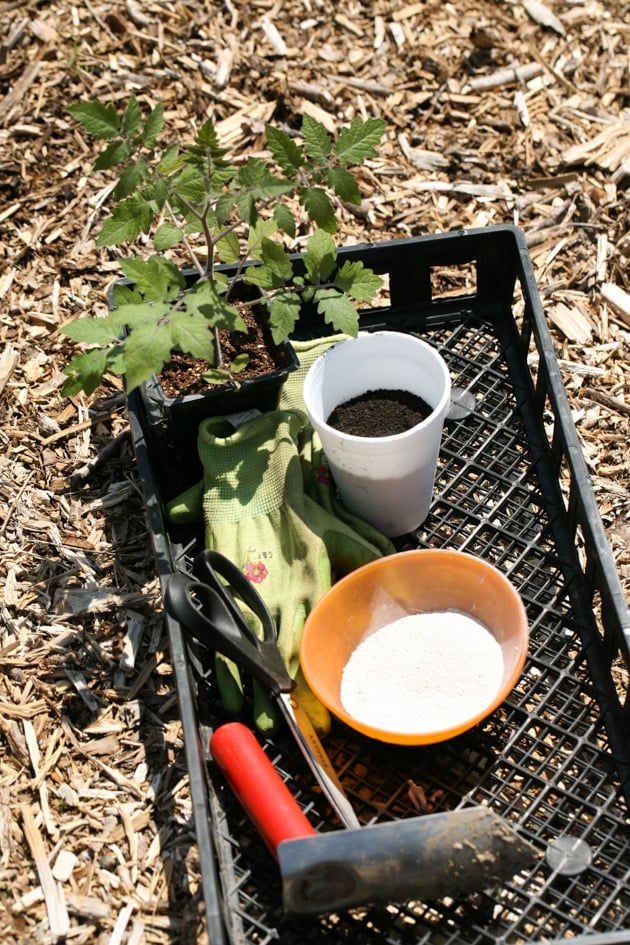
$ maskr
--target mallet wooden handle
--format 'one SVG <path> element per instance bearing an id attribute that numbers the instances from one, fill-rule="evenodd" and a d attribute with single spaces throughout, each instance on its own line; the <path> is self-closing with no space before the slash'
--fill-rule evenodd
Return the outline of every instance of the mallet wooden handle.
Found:
<path id="1" fill-rule="evenodd" d="M 266 843 L 272 854 L 276 857 L 278 845 L 287 840 L 305 838 L 317 833 L 304 814 L 251 731 L 238 721 L 220 726 L 210 738 L 210 752 L 239 801 Z"/>

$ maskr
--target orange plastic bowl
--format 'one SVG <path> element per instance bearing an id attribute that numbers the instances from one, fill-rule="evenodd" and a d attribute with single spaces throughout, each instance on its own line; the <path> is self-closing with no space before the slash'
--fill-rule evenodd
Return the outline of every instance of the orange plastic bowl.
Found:
<path id="1" fill-rule="evenodd" d="M 519 594 L 507 578 L 491 565 L 467 553 L 448 550 L 419 550 L 403 552 L 379 559 L 351 573 L 336 583 L 314 606 L 305 623 L 300 646 L 301 667 L 310 688 L 335 716 L 354 729 L 372 738 L 391 743 L 410 745 L 428 744 L 449 739 L 475 726 L 503 702 L 518 681 L 526 659 L 529 639 L 527 614 Z M 342 703 L 340 693 L 343 670 L 355 648 L 371 633 L 401 616 L 437 611 L 458 611 L 477 619 L 492 633 L 501 647 L 504 672 L 494 697 L 485 696 L 465 720 L 452 727 L 435 728 L 417 718 L 417 731 L 396 732 L 368 725 L 349 714 Z M 448 665 L 444 665 L 444 679 L 448 679 Z M 448 698 L 448 685 L 445 681 L 445 698 Z"/>

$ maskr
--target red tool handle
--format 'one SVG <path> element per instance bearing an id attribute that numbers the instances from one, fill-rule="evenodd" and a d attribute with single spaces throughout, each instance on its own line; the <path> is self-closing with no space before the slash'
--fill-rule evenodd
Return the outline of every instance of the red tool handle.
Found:
<path id="1" fill-rule="evenodd" d="M 271 852 L 275 857 L 278 845 L 287 840 L 307 837 L 317 833 L 304 814 L 250 730 L 239 722 L 224 724 L 214 732 L 210 740 L 210 751 L 234 793 L 263 838 Z"/>

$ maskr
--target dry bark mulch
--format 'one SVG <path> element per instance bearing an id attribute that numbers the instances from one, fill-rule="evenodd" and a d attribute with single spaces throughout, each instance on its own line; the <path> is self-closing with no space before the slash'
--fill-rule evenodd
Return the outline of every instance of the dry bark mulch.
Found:
<path id="1" fill-rule="evenodd" d="M 109 191 L 108 182 L 92 171 L 93 149 L 63 109 L 86 95 L 121 104 L 132 90 L 148 104 L 162 100 L 175 131 L 186 132 L 212 113 L 226 142 L 243 153 L 260 150 L 265 120 L 296 128 L 307 110 L 334 129 L 357 114 L 386 117 L 389 129 L 380 155 L 362 171 L 365 205 L 342 210 L 339 241 L 378 240 L 507 222 L 525 230 L 582 446 L 624 589 L 630 588 L 629 442 L 630 436 L 630 236 L 628 232 L 630 165 L 630 5 L 619 0 L 468 0 L 337 4 L 323 0 L 152 0 L 115 3 L 102 0 L 0 0 L 0 482 L 0 936 L 3 942 L 170 943 L 207 941 L 177 702 L 122 392 L 112 380 L 92 398 L 65 398 L 59 393 L 70 348 L 56 328 L 79 313 L 106 311 L 106 285 L 119 275 L 115 252 L 96 249 L 95 240 Z"/>

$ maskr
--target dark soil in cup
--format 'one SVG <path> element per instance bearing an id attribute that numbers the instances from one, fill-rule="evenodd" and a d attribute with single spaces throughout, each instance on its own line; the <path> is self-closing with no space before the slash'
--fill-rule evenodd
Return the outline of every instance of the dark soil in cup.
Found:
<path id="1" fill-rule="evenodd" d="M 338 430 L 355 436 L 374 437 L 389 436 L 404 432 L 426 419 L 432 412 L 432 408 L 419 396 L 404 390 L 387 390 L 379 389 L 365 392 L 337 406 L 327 419 L 328 424 Z"/>

